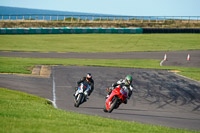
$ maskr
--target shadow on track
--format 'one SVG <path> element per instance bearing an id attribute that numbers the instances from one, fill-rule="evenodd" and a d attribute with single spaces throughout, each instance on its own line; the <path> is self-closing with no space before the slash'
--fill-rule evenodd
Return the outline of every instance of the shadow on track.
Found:
<path id="1" fill-rule="evenodd" d="M 161 73 L 156 74 L 143 72 L 142 74 L 138 74 L 136 79 L 135 77 L 135 80 L 134 95 L 141 99 L 145 99 L 147 103 L 151 105 L 153 104 L 157 106 L 157 108 L 162 108 L 168 105 L 177 105 L 179 106 L 192 105 L 192 111 L 196 111 L 200 109 L 200 87 L 197 85 L 182 79 L 178 79 L 175 75 L 169 74 L 170 75 L 165 75 Z M 143 79 L 142 81 L 137 79 Z"/>
<path id="2" fill-rule="evenodd" d="M 103 110 L 103 106 L 102 108 L 98 107 L 80 107 L 78 108 L 83 108 L 96 110 Z"/>

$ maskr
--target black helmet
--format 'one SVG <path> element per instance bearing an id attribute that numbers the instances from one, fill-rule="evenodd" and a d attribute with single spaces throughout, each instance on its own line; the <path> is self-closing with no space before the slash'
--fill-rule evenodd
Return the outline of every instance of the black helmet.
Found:
<path id="1" fill-rule="evenodd" d="M 92 77 L 91 73 L 87 73 L 86 79 L 90 81 L 91 81 Z"/>

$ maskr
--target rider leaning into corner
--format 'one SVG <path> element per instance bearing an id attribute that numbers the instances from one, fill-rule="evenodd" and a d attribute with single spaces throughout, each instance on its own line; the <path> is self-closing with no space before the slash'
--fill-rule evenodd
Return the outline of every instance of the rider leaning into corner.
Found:
<path id="1" fill-rule="evenodd" d="M 79 87 L 81 83 L 88 84 L 90 85 L 90 89 L 86 91 L 88 91 L 88 95 L 89 97 L 94 89 L 94 81 L 93 81 L 91 73 L 87 73 L 86 77 L 81 78 L 78 82 L 77 80 L 77 84 Z M 76 87 L 75 89 L 75 93 L 77 91 L 78 87 Z"/>
<path id="2" fill-rule="evenodd" d="M 132 76 L 128 75 L 124 78 L 126 79 L 121 79 L 115 83 L 112 84 L 112 87 L 109 88 L 108 93 L 106 97 L 107 99 L 111 93 L 115 88 L 115 87 L 119 85 L 123 85 L 127 87 L 128 89 L 128 96 L 124 103 L 127 104 L 127 99 L 131 99 L 130 98 L 132 94 L 133 89 L 132 80 Z"/>

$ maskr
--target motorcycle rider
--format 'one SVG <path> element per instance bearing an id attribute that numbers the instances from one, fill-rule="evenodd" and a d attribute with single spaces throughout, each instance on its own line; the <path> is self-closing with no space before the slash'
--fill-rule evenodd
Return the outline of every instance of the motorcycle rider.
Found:
<path id="1" fill-rule="evenodd" d="M 81 78 L 78 82 L 77 80 L 77 84 L 79 87 L 81 83 L 85 83 L 90 85 L 90 89 L 88 90 L 86 91 L 88 91 L 88 95 L 89 97 L 94 89 L 94 79 L 93 81 L 91 73 L 87 73 L 86 77 Z M 78 87 L 76 87 L 75 89 L 75 93 L 77 91 Z M 74 93 L 74 95 L 75 95 L 75 94 Z"/>
<path id="2" fill-rule="evenodd" d="M 128 89 L 128 96 L 124 103 L 127 104 L 127 99 L 131 99 L 130 98 L 132 94 L 133 87 L 132 82 L 132 76 L 128 75 L 124 78 L 126 79 L 121 79 L 115 83 L 112 84 L 112 87 L 108 88 L 109 90 L 108 89 L 108 93 L 106 97 L 107 99 L 111 93 L 115 88 L 115 87 L 119 85 L 123 85 L 127 87 Z"/>

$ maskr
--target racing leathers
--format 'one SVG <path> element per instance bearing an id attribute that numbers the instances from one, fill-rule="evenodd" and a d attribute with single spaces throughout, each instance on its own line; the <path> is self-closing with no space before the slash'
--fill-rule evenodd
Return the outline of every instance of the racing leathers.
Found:
<path id="1" fill-rule="evenodd" d="M 90 85 L 90 89 L 88 91 L 88 95 L 89 97 L 94 89 L 94 82 L 92 78 L 89 79 L 85 77 L 81 78 L 78 82 L 77 80 L 77 84 L 79 87 L 81 83 L 85 84 L 89 84 Z M 76 92 L 77 88 L 77 86 L 75 89 Z"/>

